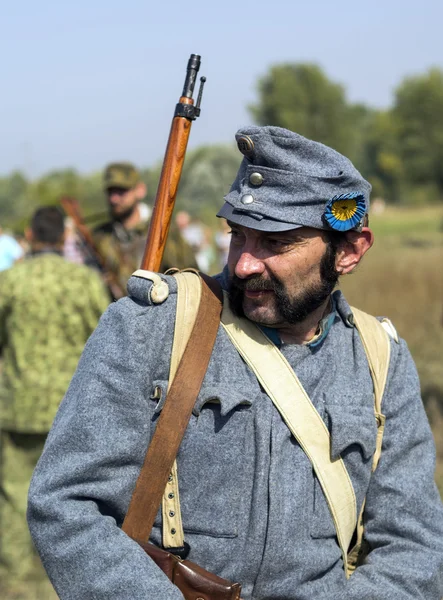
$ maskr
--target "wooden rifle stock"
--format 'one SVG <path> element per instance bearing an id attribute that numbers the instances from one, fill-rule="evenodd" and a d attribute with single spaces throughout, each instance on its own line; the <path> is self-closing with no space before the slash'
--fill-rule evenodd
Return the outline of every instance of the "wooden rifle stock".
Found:
<path id="1" fill-rule="evenodd" d="M 65 196 L 60 199 L 60 203 L 67 216 L 73 220 L 77 231 L 81 237 L 93 260 L 97 263 L 103 274 L 106 284 L 114 298 L 118 299 L 126 295 L 120 284 L 116 275 L 107 268 L 105 258 L 100 251 L 95 243 L 93 236 L 89 228 L 86 224 L 78 202 L 75 198 Z"/>
<path id="2" fill-rule="evenodd" d="M 172 123 L 159 182 L 149 229 L 147 241 L 141 265 L 142 270 L 159 271 L 170 225 L 178 187 L 185 157 L 192 121 L 199 116 L 202 91 L 205 78 L 201 77 L 201 83 L 196 106 L 192 97 L 196 78 L 200 65 L 200 56 L 192 54 L 188 62 L 187 74 L 183 91 L 176 108 Z"/>

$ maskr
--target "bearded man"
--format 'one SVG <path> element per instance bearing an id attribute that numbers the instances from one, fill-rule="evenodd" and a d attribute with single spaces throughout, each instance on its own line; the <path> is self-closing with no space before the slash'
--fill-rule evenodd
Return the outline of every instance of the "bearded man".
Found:
<path id="1" fill-rule="evenodd" d="M 340 276 L 353 272 L 373 243 L 373 234 L 367 222 L 371 186 L 344 156 L 327 147 L 279 127 L 249 127 L 237 132 L 237 144 L 244 157 L 236 179 L 218 215 L 229 222 L 232 237 L 227 268 L 216 278 L 229 296 L 224 308 L 232 315 L 220 325 L 208 367 L 177 457 L 181 520 L 171 528 L 168 519 L 177 517 L 174 510 L 159 512 L 149 540 L 161 547 L 165 532 L 173 539 L 183 532 L 191 561 L 226 579 L 241 582 L 243 600 L 440 600 L 443 592 L 443 508 L 433 479 L 435 452 L 431 431 L 422 405 L 417 373 L 406 345 L 390 323 L 365 315 L 379 341 L 374 359 L 360 311 L 351 308 L 340 291 L 333 291 Z M 139 271 L 128 281 L 129 297 L 110 306 L 86 348 L 36 470 L 30 493 L 29 523 L 38 550 L 61 600 L 106 600 L 184 600 L 181 591 L 121 527 L 148 447 L 165 401 L 177 300 L 176 278 L 162 275 L 169 297 L 155 300 L 153 274 Z M 237 334 L 255 342 L 258 354 L 269 351 L 257 370 L 232 341 Z M 297 378 L 300 393 L 286 394 L 284 384 Z"/>

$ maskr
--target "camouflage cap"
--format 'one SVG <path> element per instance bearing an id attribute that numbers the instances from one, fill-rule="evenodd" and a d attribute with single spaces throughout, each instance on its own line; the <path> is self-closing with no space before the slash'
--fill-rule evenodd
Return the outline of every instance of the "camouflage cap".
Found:
<path id="1" fill-rule="evenodd" d="M 121 162 L 119 163 L 112 163 L 107 166 L 104 172 L 103 183 L 104 181 L 104 189 L 108 189 L 114 187 L 129 189 L 133 187 L 141 181 L 140 172 L 130 163 Z"/>
<path id="2" fill-rule="evenodd" d="M 238 147 L 244 157 L 236 178 L 218 215 L 242 226 L 264 231 L 282 231 L 304 226 L 320 229 L 334 229 L 344 231 L 361 228 L 368 210 L 371 186 L 360 174 L 349 160 L 331 148 L 283 128 L 268 126 L 263 127 L 251 126 L 239 130 L 236 135 Z"/>

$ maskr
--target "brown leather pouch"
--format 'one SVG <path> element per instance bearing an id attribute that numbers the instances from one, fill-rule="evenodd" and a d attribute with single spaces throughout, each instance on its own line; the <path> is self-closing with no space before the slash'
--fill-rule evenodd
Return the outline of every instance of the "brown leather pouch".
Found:
<path id="1" fill-rule="evenodd" d="M 150 543 L 140 543 L 140 545 L 175 585 L 179 588 L 186 600 L 240 600 L 241 585 L 236 583 L 231 582 L 207 571 L 192 561 L 182 559 Z"/>

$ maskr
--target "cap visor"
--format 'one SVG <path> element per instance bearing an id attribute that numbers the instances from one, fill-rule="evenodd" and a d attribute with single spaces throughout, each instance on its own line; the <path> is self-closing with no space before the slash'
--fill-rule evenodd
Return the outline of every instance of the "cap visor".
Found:
<path id="1" fill-rule="evenodd" d="M 237 210 L 233 206 L 226 202 L 219 212 L 217 213 L 217 217 L 224 218 L 238 225 L 261 231 L 272 232 L 287 231 L 303 227 L 300 224 L 288 223 L 275 220 L 265 217 L 258 219 L 251 216 L 244 212 Z"/>

